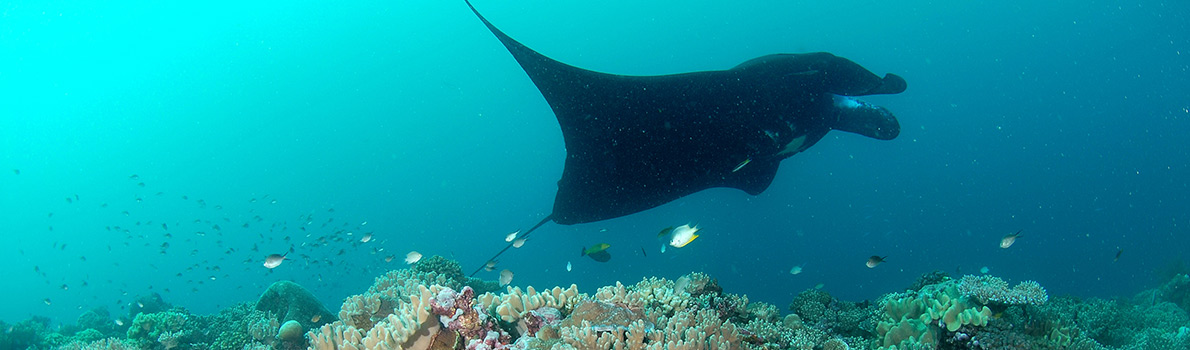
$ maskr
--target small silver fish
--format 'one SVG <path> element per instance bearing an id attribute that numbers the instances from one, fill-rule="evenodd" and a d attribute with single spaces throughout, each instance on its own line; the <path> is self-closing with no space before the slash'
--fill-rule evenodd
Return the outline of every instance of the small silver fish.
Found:
<path id="1" fill-rule="evenodd" d="M 572 265 L 570 261 L 568 261 L 566 267 L 566 271 L 570 272 L 572 269 Z"/>
<path id="2" fill-rule="evenodd" d="M 867 260 L 866 265 L 869 268 L 873 268 L 879 265 L 884 262 L 887 257 L 887 256 L 883 257 L 877 256 L 872 256 Z"/>
<path id="3" fill-rule="evenodd" d="M 371 232 L 364 234 L 363 236 L 360 240 L 360 242 L 365 243 L 369 242 L 372 239 L 373 235 Z"/>
<path id="4" fill-rule="evenodd" d="M 508 234 L 505 238 L 505 241 L 508 242 L 513 242 L 516 238 L 520 232 L 519 230 Z"/>
<path id="5" fill-rule="evenodd" d="M 1005 235 L 1002 239 L 1000 243 L 1000 248 L 1006 249 L 1010 247 L 1014 244 L 1016 239 L 1021 236 L 1021 232 L 1024 230 L 1019 230 L 1015 233 Z"/>
<path id="6" fill-rule="evenodd" d="M 526 238 L 519 238 L 517 239 L 516 239 L 512 242 L 512 246 L 515 248 L 519 248 L 523 246 L 526 241 Z"/>
<path id="7" fill-rule="evenodd" d="M 267 256 L 263 266 L 269 269 L 272 269 L 277 267 L 285 260 L 288 253 L 283 254 L 271 254 Z"/>
<path id="8" fill-rule="evenodd" d="M 417 262 L 422 258 L 422 254 L 416 251 L 412 251 L 407 254 L 405 261 L 408 264 L 413 264 Z"/>
<path id="9" fill-rule="evenodd" d="M 505 286 L 511 283 L 514 275 L 513 272 L 507 269 L 505 269 L 500 272 L 499 281 L 501 287 Z"/>

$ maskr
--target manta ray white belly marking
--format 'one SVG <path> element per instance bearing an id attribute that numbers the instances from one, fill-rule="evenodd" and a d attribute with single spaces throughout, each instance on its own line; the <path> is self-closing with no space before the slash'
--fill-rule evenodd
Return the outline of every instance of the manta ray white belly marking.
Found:
<path id="1" fill-rule="evenodd" d="M 800 151 L 806 139 L 805 134 L 794 139 L 784 147 L 781 151 L 777 153 L 777 156 L 783 156 L 783 155 L 796 153 Z"/>

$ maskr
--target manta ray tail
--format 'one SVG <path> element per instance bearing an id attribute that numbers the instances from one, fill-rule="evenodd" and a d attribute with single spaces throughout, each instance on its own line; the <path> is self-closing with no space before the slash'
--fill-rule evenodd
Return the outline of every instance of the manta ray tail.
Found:
<path id="1" fill-rule="evenodd" d="M 483 269 L 486 265 L 487 261 L 493 261 L 501 255 L 510 248 L 513 247 L 514 243 L 510 243 L 497 253 L 469 275 L 467 276 L 471 277 Z M 524 233 L 520 235 L 521 239 L 525 239 L 534 231 L 546 223 L 554 219 L 552 214 L 543 219 L 538 223 Z"/>

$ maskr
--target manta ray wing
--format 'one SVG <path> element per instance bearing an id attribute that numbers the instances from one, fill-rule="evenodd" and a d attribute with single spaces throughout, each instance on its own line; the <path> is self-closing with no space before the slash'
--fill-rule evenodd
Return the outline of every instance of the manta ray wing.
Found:
<path id="1" fill-rule="evenodd" d="M 534 82 L 555 114 L 562 131 L 567 155 L 551 218 L 559 224 L 586 223 L 614 218 L 646 210 L 711 187 L 737 188 L 753 195 L 763 192 L 773 180 L 781 160 L 807 148 L 823 137 L 845 114 L 823 112 L 836 110 L 831 96 L 894 93 L 904 90 L 904 80 L 890 74 L 882 79 L 852 62 L 827 53 L 795 55 L 771 55 L 749 61 L 732 69 L 657 76 L 631 76 L 608 74 L 578 68 L 552 59 L 521 44 L 495 27 L 467 1 L 468 6 L 503 44 Z M 865 124 L 853 127 L 862 131 L 874 127 L 890 128 L 888 118 L 895 125 L 890 113 L 875 126 Z"/>

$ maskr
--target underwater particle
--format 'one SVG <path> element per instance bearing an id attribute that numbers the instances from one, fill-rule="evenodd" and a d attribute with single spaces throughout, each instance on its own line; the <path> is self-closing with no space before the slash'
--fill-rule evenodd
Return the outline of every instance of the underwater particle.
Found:
<path id="1" fill-rule="evenodd" d="M 276 201 L 278 200 L 274 199 L 270 201 L 270 204 L 275 204 L 278 202 Z"/>
<path id="2" fill-rule="evenodd" d="M 566 271 L 570 272 L 572 269 L 572 265 L 570 261 L 568 261 L 566 267 Z"/>
<path id="3" fill-rule="evenodd" d="M 512 246 L 515 248 L 519 248 L 523 246 L 526 241 L 526 238 L 520 238 L 516 239 L 512 242 Z"/>
<path id="4" fill-rule="evenodd" d="M 984 266 L 980 268 L 980 272 L 983 274 L 987 274 L 989 272 L 989 268 L 986 266 Z"/>
<path id="5" fill-rule="evenodd" d="M 73 203 L 73 199 L 70 197 L 66 197 L 65 200 L 66 200 L 68 204 L 72 204 Z"/>
<path id="6" fill-rule="evenodd" d="M 882 257 L 880 256 L 872 256 L 867 260 L 866 265 L 868 268 L 873 268 L 877 266 L 886 261 L 887 256 Z"/>
<path id="7" fill-rule="evenodd" d="M 511 283 L 514 275 L 513 272 L 507 269 L 505 269 L 500 272 L 499 281 L 501 287 L 505 286 Z"/>
<path id="8" fill-rule="evenodd" d="M 512 242 L 517 236 L 520 232 L 520 230 L 513 232 L 506 235 L 505 240 L 507 242 Z"/>
<path id="9" fill-rule="evenodd" d="M 674 246 L 676 248 L 681 248 L 687 245 L 699 237 L 696 233 L 701 229 L 697 226 L 691 227 L 688 223 L 674 228 L 670 234 L 671 238 L 669 244 L 670 246 Z"/>
<path id="10" fill-rule="evenodd" d="M 19 169 L 12 169 L 14 173 L 14 175 L 20 175 L 21 173 Z"/>
<path id="11" fill-rule="evenodd" d="M 611 257 L 610 253 L 606 251 L 611 245 L 606 243 L 601 243 L 593 246 L 589 248 L 583 248 L 580 256 L 587 256 L 596 261 L 601 262 L 605 262 L 609 261 Z"/>
<path id="12" fill-rule="evenodd" d="M 361 237 L 360 242 L 365 243 L 369 242 L 371 239 L 372 241 L 373 233 L 369 232 L 367 233 L 366 233 Z"/>
<path id="13" fill-rule="evenodd" d="M 410 251 L 407 255 L 404 261 L 408 264 L 413 264 L 417 262 L 422 258 L 422 254 L 416 251 Z"/>
<path id="14" fill-rule="evenodd" d="M 1000 242 L 1000 247 L 1006 249 L 1010 247 L 1014 244 L 1016 239 L 1020 237 L 1023 230 L 1019 230 L 1015 233 L 1009 234 L 1004 236 Z"/>
<path id="15" fill-rule="evenodd" d="M 803 270 L 804 263 L 803 265 L 798 265 L 794 266 L 789 270 L 790 274 L 795 275 L 800 274 Z"/>
<path id="16" fill-rule="evenodd" d="M 68 290 L 69 288 L 67 284 L 62 284 L 60 288 L 63 290 Z"/>

